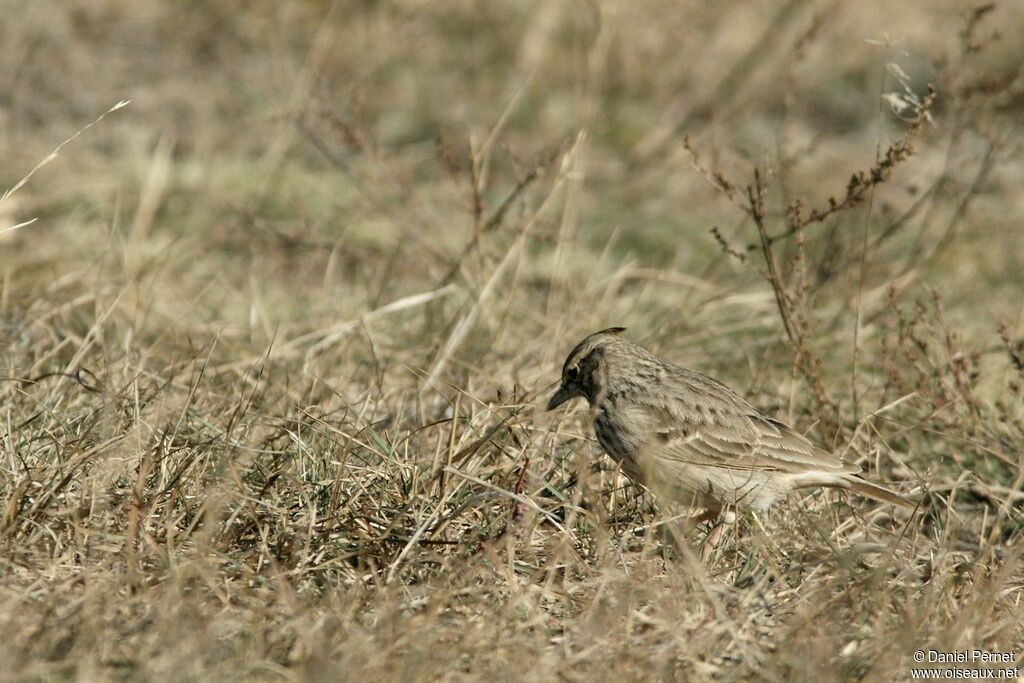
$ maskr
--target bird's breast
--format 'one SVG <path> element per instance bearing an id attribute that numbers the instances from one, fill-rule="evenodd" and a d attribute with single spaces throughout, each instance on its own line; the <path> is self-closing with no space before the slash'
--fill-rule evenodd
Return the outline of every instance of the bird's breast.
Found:
<path id="1" fill-rule="evenodd" d="M 596 413 L 594 425 L 595 434 L 599 443 L 610 456 L 617 461 L 630 460 L 634 458 L 640 446 L 628 426 L 620 423 L 605 408 Z"/>

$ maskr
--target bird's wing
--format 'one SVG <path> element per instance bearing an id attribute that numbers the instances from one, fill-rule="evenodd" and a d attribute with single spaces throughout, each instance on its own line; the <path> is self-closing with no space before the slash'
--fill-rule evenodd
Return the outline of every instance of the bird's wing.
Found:
<path id="1" fill-rule="evenodd" d="M 702 387 L 701 396 L 691 401 L 685 392 L 676 393 L 671 399 L 639 406 L 646 414 L 650 437 L 645 449 L 649 456 L 699 466 L 796 473 L 810 471 L 823 471 L 837 474 L 859 472 L 859 467 L 844 463 L 783 423 L 763 415 L 731 391 L 727 394 L 705 393 L 708 387 Z"/>

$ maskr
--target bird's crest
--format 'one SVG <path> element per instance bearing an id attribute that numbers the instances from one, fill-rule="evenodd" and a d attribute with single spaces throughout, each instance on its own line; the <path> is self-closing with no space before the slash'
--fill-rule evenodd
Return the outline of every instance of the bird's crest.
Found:
<path id="1" fill-rule="evenodd" d="M 585 338 L 576 345 L 568 355 L 563 366 L 563 374 L 565 369 L 578 364 L 580 360 L 589 355 L 593 350 L 599 346 L 604 338 L 610 335 L 620 336 L 626 329 L 625 327 L 612 327 L 601 330 L 590 335 Z"/>

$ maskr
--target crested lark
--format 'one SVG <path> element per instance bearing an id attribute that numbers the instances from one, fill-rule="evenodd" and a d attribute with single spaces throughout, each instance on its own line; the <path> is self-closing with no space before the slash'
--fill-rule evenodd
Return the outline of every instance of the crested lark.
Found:
<path id="1" fill-rule="evenodd" d="M 561 385 L 547 405 L 548 411 L 576 397 L 585 397 L 591 406 L 597 440 L 631 479 L 674 501 L 705 509 L 704 520 L 719 516 L 724 505 L 764 510 L 792 490 L 810 487 L 839 487 L 881 501 L 913 509 L 913 503 L 896 493 L 858 477 L 859 467 L 842 461 L 781 422 L 763 414 L 729 388 L 711 378 L 660 359 L 623 337 L 624 328 L 610 328 L 585 337 L 571 352 L 563 365 Z"/>

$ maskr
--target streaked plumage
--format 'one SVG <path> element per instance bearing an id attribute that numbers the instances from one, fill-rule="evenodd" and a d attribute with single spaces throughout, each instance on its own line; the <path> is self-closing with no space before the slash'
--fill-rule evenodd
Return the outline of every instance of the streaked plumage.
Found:
<path id="1" fill-rule="evenodd" d="M 714 379 L 658 358 L 623 337 L 623 328 L 611 328 L 588 336 L 571 351 L 563 366 L 561 386 L 547 405 L 550 410 L 575 397 L 587 398 L 593 411 L 596 438 L 609 455 L 621 464 L 625 473 L 657 494 L 716 513 L 726 504 L 763 511 L 792 490 L 820 486 L 845 488 L 877 500 L 913 508 L 912 504 L 900 495 L 858 477 L 859 467 L 842 461 L 781 422 L 763 414 L 730 389 Z"/>

